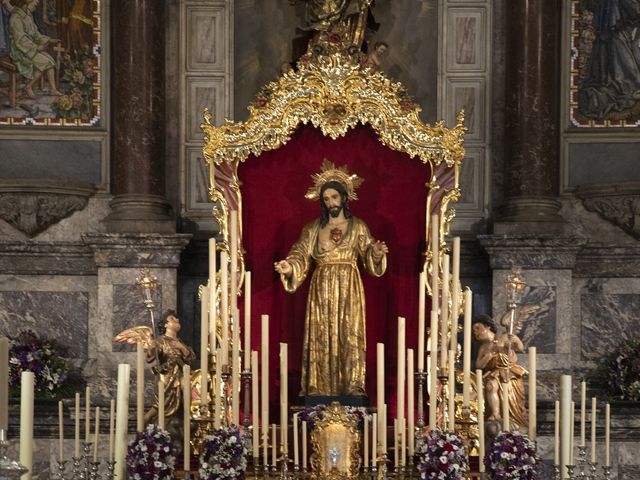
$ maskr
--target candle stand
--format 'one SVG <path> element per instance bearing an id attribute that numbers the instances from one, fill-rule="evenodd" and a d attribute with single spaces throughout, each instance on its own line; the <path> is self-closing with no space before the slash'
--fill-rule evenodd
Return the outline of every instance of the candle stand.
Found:
<path id="1" fill-rule="evenodd" d="M 56 463 L 57 465 L 55 478 L 58 480 L 64 480 L 64 477 L 67 461 L 62 460 L 58 459 Z M 0 477 L 2 477 L 1 473 Z"/>
<path id="2" fill-rule="evenodd" d="M 553 479 L 556 480 L 561 480 L 560 471 L 560 465 L 558 464 L 554 464 L 553 469 L 554 467 L 554 475 Z"/>
<path id="3" fill-rule="evenodd" d="M 379 461 L 380 465 L 378 469 L 378 479 L 380 479 L 384 480 L 388 478 L 388 466 L 387 464 L 388 460 L 387 453 L 385 450 L 379 458 Z"/>
<path id="4" fill-rule="evenodd" d="M 448 415 L 452 414 L 448 411 L 448 401 L 450 393 L 448 383 L 448 377 L 449 376 L 445 375 L 444 368 L 441 368 L 441 374 L 438 378 L 441 386 L 439 394 L 437 399 L 438 407 L 437 407 L 439 412 L 442 411 L 441 418 L 441 424 L 440 428 L 443 432 L 448 430 Z M 452 413 L 455 415 L 455 412 Z"/>
<path id="5" fill-rule="evenodd" d="M 17 461 L 9 459 L 7 454 L 9 446 L 9 443 L 6 439 L 6 432 L 4 429 L 0 429 L 0 478 L 11 480 L 19 480 L 21 476 L 28 472 L 28 469 Z"/>
<path id="6" fill-rule="evenodd" d="M 609 480 L 611 477 L 611 466 L 607 465 L 603 465 L 602 467 L 603 471 L 603 476 L 604 480 Z"/>
<path id="7" fill-rule="evenodd" d="M 576 465 L 577 469 L 576 475 L 577 473 L 578 478 L 585 479 L 588 475 L 586 470 L 587 466 L 586 456 L 587 456 L 586 450 L 587 450 L 586 446 L 581 445 L 577 447 L 578 449 L 578 460 Z"/>
<path id="8" fill-rule="evenodd" d="M 589 480 L 598 480 L 598 476 L 597 469 L 598 463 L 596 462 L 591 462 L 589 463 L 590 469 L 590 474 L 588 477 Z"/>
<path id="9" fill-rule="evenodd" d="M 107 472 L 107 480 L 113 480 L 114 476 L 115 466 L 116 462 L 114 461 L 108 461 L 106 462 Z"/>
<path id="10" fill-rule="evenodd" d="M 100 462 L 98 461 L 92 461 L 94 462 L 90 462 L 90 470 L 89 479 L 92 480 L 99 480 L 100 478 L 99 470 Z"/>
<path id="11" fill-rule="evenodd" d="M 251 399 L 250 394 L 251 390 L 252 374 L 250 369 L 246 369 L 241 373 L 244 393 L 243 410 L 243 425 L 245 434 L 242 440 L 247 451 L 247 455 L 251 457 L 253 450 L 253 444 L 251 432 L 250 405 Z"/>
<path id="12" fill-rule="evenodd" d="M 82 458 L 84 465 L 80 469 L 80 478 L 83 480 L 87 480 L 90 478 L 91 466 L 91 457 L 90 453 L 93 444 L 90 442 L 84 442 L 83 447 L 83 453 Z"/>
<path id="13" fill-rule="evenodd" d="M 281 445 L 282 455 L 281 460 L 281 464 L 280 479 L 285 480 L 286 480 L 290 479 L 288 467 L 288 455 L 286 451 L 285 450 L 283 445 Z"/>
<path id="14" fill-rule="evenodd" d="M 574 471 L 576 466 L 574 465 L 566 465 L 567 472 L 569 480 L 570 479 L 574 479 Z"/>
<path id="15" fill-rule="evenodd" d="M 82 469 L 81 465 L 83 458 L 82 456 L 76 457 L 75 456 L 71 458 L 73 463 L 72 478 L 75 480 L 82 478 Z"/>

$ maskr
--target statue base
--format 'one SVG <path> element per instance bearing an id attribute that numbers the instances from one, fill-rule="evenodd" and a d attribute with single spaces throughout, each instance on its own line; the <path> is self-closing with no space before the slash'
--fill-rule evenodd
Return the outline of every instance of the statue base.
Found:
<path id="1" fill-rule="evenodd" d="M 362 407 L 369 407 L 370 405 L 369 397 L 365 395 L 359 396 L 317 396 L 313 396 L 299 397 L 301 406 L 310 407 L 322 404 L 329 405 L 333 402 L 338 402 L 341 406 Z"/>

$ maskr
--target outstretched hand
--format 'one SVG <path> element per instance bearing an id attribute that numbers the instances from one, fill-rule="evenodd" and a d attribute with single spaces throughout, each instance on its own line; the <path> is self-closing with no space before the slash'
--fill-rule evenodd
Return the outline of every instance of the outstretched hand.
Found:
<path id="1" fill-rule="evenodd" d="M 378 259 L 382 258 L 383 255 L 388 253 L 390 251 L 389 250 L 385 242 L 381 241 L 376 241 L 372 246 L 374 258 Z"/>
<path id="2" fill-rule="evenodd" d="M 293 268 L 289 262 L 285 260 L 283 260 L 274 263 L 274 267 L 276 272 L 280 274 L 282 274 L 288 277 L 293 273 Z"/>

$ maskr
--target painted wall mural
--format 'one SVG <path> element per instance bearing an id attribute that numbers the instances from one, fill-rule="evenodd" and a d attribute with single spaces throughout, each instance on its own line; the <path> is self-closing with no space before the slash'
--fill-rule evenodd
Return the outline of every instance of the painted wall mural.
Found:
<path id="1" fill-rule="evenodd" d="M 572 0 L 571 21 L 570 122 L 573 127 L 640 127 L 640 0 Z"/>
<path id="2" fill-rule="evenodd" d="M 99 126 L 101 121 L 101 44 L 102 38 L 99 0 L 0 0 L 0 125 Z"/>

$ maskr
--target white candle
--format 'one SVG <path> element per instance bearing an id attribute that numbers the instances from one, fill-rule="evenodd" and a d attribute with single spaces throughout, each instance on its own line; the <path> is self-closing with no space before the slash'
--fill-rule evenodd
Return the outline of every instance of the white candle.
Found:
<path id="1" fill-rule="evenodd" d="M 191 432 L 190 425 L 191 417 L 190 413 L 191 399 L 191 370 L 189 365 L 185 364 L 183 367 L 182 388 L 183 402 L 183 468 L 185 472 L 190 472 L 190 461 L 191 457 L 190 442 Z"/>
<path id="2" fill-rule="evenodd" d="M 259 456 L 259 387 L 258 364 L 258 351 L 252 351 L 251 354 L 252 390 L 251 394 L 252 404 L 252 416 L 253 424 L 252 441 L 254 465 L 257 465 L 257 460 Z"/>
<path id="3" fill-rule="evenodd" d="M 398 420 L 396 417 L 393 421 L 393 428 L 394 450 L 394 465 L 396 468 L 399 467 L 400 463 L 398 444 L 399 442 L 399 433 Z"/>
<path id="4" fill-rule="evenodd" d="M 109 429 L 109 458 L 108 456 L 109 461 L 113 461 L 114 455 L 115 426 L 115 400 L 111 398 L 110 402 L 110 406 Z"/>
<path id="5" fill-rule="evenodd" d="M 262 414 L 261 414 L 263 438 L 263 459 L 266 465 L 267 463 L 268 433 L 269 418 L 268 414 L 269 410 L 269 319 L 268 315 L 261 315 L 261 397 L 262 399 L 261 404 Z"/>
<path id="6" fill-rule="evenodd" d="M 209 238 L 209 281 L 207 289 L 203 294 L 207 295 L 208 299 L 207 303 L 208 307 L 208 319 L 207 323 L 209 335 L 209 341 L 208 341 L 210 352 L 214 352 L 216 348 L 216 331 L 218 314 L 217 309 L 217 297 L 218 287 L 216 271 L 217 269 L 216 246 L 216 242 L 214 238 Z"/>
<path id="7" fill-rule="evenodd" d="M 302 421 L 302 467 L 306 472 L 307 466 L 307 423 L 306 421 Z"/>
<path id="8" fill-rule="evenodd" d="M 400 423 L 401 433 L 401 465 L 404 466 L 406 465 L 406 447 L 407 443 L 406 428 L 406 422 L 403 418 L 403 421 L 401 425 Z"/>
<path id="9" fill-rule="evenodd" d="M 382 426 L 382 432 L 381 430 L 382 438 L 382 443 L 383 453 L 386 453 L 388 451 L 387 446 L 387 439 L 388 435 L 387 428 L 387 404 L 385 403 L 382 408 L 382 413 L 383 411 L 382 417 L 383 417 L 381 422 Z"/>
<path id="10" fill-rule="evenodd" d="M 244 291 L 244 354 L 245 368 L 248 369 L 251 361 L 251 288 L 251 271 L 245 272 Z"/>
<path id="11" fill-rule="evenodd" d="M 95 423 L 94 438 L 94 442 L 93 449 L 94 447 L 93 457 L 93 461 L 96 462 L 97 460 L 97 455 L 99 446 L 98 446 L 100 418 L 100 408 L 96 406 L 95 411 Z"/>
<path id="12" fill-rule="evenodd" d="M 235 314 L 236 309 L 237 311 L 237 297 L 238 275 L 238 213 L 235 209 L 230 212 L 230 261 L 231 265 L 230 284 L 230 298 L 229 307 L 231 312 Z M 239 324 L 237 316 L 236 319 L 237 324 L 235 325 L 236 329 L 239 329 Z"/>
<path id="13" fill-rule="evenodd" d="M 5 337 L 0 337 L 0 430 L 4 430 L 6 434 L 8 428 L 8 402 L 9 380 L 9 340 Z"/>
<path id="14" fill-rule="evenodd" d="M 407 400 L 408 413 L 407 411 L 408 418 L 407 422 L 408 430 L 408 448 L 410 457 L 413 458 L 415 447 L 415 441 L 414 404 L 414 360 L 413 349 L 407 349 L 407 376 L 408 380 L 407 385 Z"/>
<path id="15" fill-rule="evenodd" d="M 431 341 L 429 382 L 430 386 L 429 407 L 429 426 L 431 430 L 437 428 L 437 401 L 438 381 L 437 360 L 438 326 L 438 319 L 437 312 L 431 311 L 431 326 L 430 337 Z"/>
<path id="16" fill-rule="evenodd" d="M 160 379 L 157 386 L 158 390 L 158 418 L 157 423 L 158 427 L 164 429 L 165 427 L 165 383 Z"/>
<path id="17" fill-rule="evenodd" d="M 216 348 L 216 367 L 214 383 L 212 389 L 214 397 L 214 428 L 220 428 L 222 415 L 223 415 L 221 403 L 221 392 L 223 391 L 222 382 L 222 363 L 222 356 L 220 348 Z"/>
<path id="18" fill-rule="evenodd" d="M 423 270 L 419 276 L 419 292 L 418 331 L 418 371 L 422 372 L 424 369 L 425 345 L 425 312 L 426 274 Z"/>
<path id="19" fill-rule="evenodd" d="M 294 460 L 294 464 L 297 468 L 299 465 L 299 454 L 298 445 L 299 441 L 298 436 L 298 415 L 296 412 L 293 416 L 293 440 Z M 366 436 L 366 432 L 367 422 L 365 418 L 365 438 Z M 366 442 L 365 444 L 365 450 L 366 448 Z"/>
<path id="20" fill-rule="evenodd" d="M 364 421 L 363 438 L 363 455 L 364 465 L 365 469 L 369 467 L 369 423 L 370 417 L 367 415 L 365 415 L 363 421 Z M 297 415 L 294 415 L 294 419 L 295 417 Z"/>
<path id="21" fill-rule="evenodd" d="M 432 266 L 431 279 L 431 289 L 432 297 L 431 302 L 432 306 L 432 310 L 437 312 L 438 308 L 439 288 L 439 245 L 440 241 L 439 236 L 439 219 L 438 215 L 432 215 L 431 220 L 431 243 L 432 257 L 431 262 Z M 435 333 L 436 337 L 438 333 L 436 329 Z M 432 336 L 434 331 L 432 330 Z"/>
<path id="22" fill-rule="evenodd" d="M 580 410 L 581 408 L 580 421 L 580 446 L 583 447 L 585 446 L 586 421 L 586 382 L 582 380 L 581 385 L 581 405 Z"/>
<path id="23" fill-rule="evenodd" d="M 537 381 L 537 374 L 536 347 L 529 347 L 528 351 L 529 371 L 529 382 L 528 386 L 529 398 L 529 410 L 528 414 L 529 420 L 529 439 L 535 442 L 537 437 L 537 397 L 536 393 Z"/>
<path id="24" fill-rule="evenodd" d="M 560 401 L 555 400 L 554 433 L 554 465 L 560 465 Z"/>
<path id="25" fill-rule="evenodd" d="M 596 450 L 596 442 L 597 438 L 596 433 L 596 423 L 597 405 L 597 401 L 596 397 L 592 397 L 591 414 L 591 462 L 594 463 L 597 461 Z"/>
<path id="26" fill-rule="evenodd" d="M 229 302 L 229 264 L 228 253 L 222 250 L 221 255 L 220 275 L 221 305 L 222 327 L 222 364 L 223 366 L 228 364 L 229 351 L 229 309 L 230 309 Z"/>
<path id="27" fill-rule="evenodd" d="M 214 285 L 216 276 L 216 241 L 214 237 L 210 237 L 208 241 L 208 255 L 209 277 L 209 286 Z"/>
<path id="28" fill-rule="evenodd" d="M 33 372 L 29 371 L 21 371 L 21 378 L 20 420 L 20 434 L 19 459 L 21 464 L 29 470 L 21 478 L 27 480 L 31 480 L 33 473 L 33 432 L 34 398 L 35 377 Z"/>
<path id="29" fill-rule="evenodd" d="M 570 411 L 572 395 L 572 378 L 568 375 L 561 375 L 560 396 L 560 461 L 562 478 L 567 478 L 567 472 L 566 465 L 568 465 L 570 461 L 570 440 L 571 436 L 570 419 Z"/>
<path id="30" fill-rule="evenodd" d="M 605 466 L 610 466 L 610 404 L 606 402 L 605 407 Z"/>
<path id="31" fill-rule="evenodd" d="M 61 463 L 64 459 L 64 423 L 63 406 L 63 402 L 59 400 L 58 405 L 59 427 L 59 460 Z"/>
<path id="32" fill-rule="evenodd" d="M 75 396 L 75 414 L 74 449 L 74 456 L 79 459 L 80 455 L 80 393 L 76 391 Z"/>
<path id="33" fill-rule="evenodd" d="M 405 328 L 405 317 L 398 317 L 397 338 L 397 390 L 396 396 L 397 400 L 397 414 L 398 426 L 400 427 L 404 424 L 405 412 L 405 383 L 406 365 Z"/>
<path id="34" fill-rule="evenodd" d="M 115 453 L 114 457 L 116 478 L 121 479 L 126 478 L 126 462 L 128 423 L 128 415 L 130 382 L 130 366 L 127 364 L 118 364 L 117 389 L 117 404 L 115 434 Z"/>
<path id="35" fill-rule="evenodd" d="M 455 353 L 457 349 L 458 317 L 459 317 L 460 289 L 459 273 L 460 271 L 460 237 L 453 237 L 452 273 L 451 286 L 452 290 L 451 294 L 452 304 L 451 329 L 452 333 L 450 339 L 450 349 Z"/>
<path id="36" fill-rule="evenodd" d="M 371 451 L 371 465 L 374 466 L 377 464 L 377 457 L 378 445 L 377 441 L 378 425 L 378 414 L 374 412 L 372 416 L 371 427 L 372 434 Z"/>
<path id="37" fill-rule="evenodd" d="M 510 429 L 510 415 L 509 408 L 510 382 L 501 382 L 502 390 L 502 409 L 503 431 L 508 432 Z"/>
<path id="38" fill-rule="evenodd" d="M 479 472 L 484 472 L 485 468 L 483 460 L 485 453 L 485 442 L 484 419 L 484 403 L 483 380 L 483 375 L 482 370 L 478 369 L 476 371 L 476 386 L 477 392 L 478 414 L 479 449 Z"/>
<path id="39" fill-rule="evenodd" d="M 441 348 L 440 352 L 441 358 L 441 368 L 448 368 L 448 348 L 449 344 L 448 340 L 449 328 L 449 297 L 450 257 L 446 253 L 443 257 L 441 302 L 440 317 L 440 336 Z"/>
<path id="40" fill-rule="evenodd" d="M 143 346 L 141 343 L 137 343 L 136 346 L 136 427 L 137 431 L 144 431 L 144 366 L 145 356 Z"/>
<path id="41" fill-rule="evenodd" d="M 377 411 L 379 414 L 377 429 L 379 438 L 382 439 L 383 419 L 382 410 L 384 403 L 384 397 L 385 399 L 384 390 L 385 386 L 384 379 L 384 343 L 377 343 L 376 347 L 377 347 L 376 355 L 377 361 L 376 380 L 377 400 Z"/>
<path id="42" fill-rule="evenodd" d="M 239 311 L 234 309 L 232 344 L 232 387 L 231 391 L 232 423 L 235 425 L 239 425 L 240 395 L 240 380 L 241 372 L 240 359 L 241 361 L 240 352 L 239 319 Z"/>
<path id="43" fill-rule="evenodd" d="M 281 441 L 285 452 L 288 451 L 288 393 L 288 345 L 285 343 L 280 343 L 280 394 L 281 410 L 280 414 L 281 426 Z"/>
<path id="44" fill-rule="evenodd" d="M 455 382 L 455 358 L 454 353 L 450 351 L 448 355 L 448 374 L 449 396 L 448 400 L 449 418 L 449 432 L 455 432 L 455 393 L 456 389 Z"/>
<path id="45" fill-rule="evenodd" d="M 468 407 L 470 403 L 470 388 L 471 356 L 472 324 L 472 291 L 467 287 L 464 292 L 464 309 L 463 332 L 463 406 Z"/>
<path id="46" fill-rule="evenodd" d="M 277 446 L 276 423 L 272 424 L 272 461 L 271 465 L 276 467 L 277 463 Z"/>
<path id="47" fill-rule="evenodd" d="M 91 411 L 90 388 L 91 387 L 87 386 L 85 392 L 85 442 L 90 443 L 90 429 Z"/>
<path id="48" fill-rule="evenodd" d="M 571 411 L 570 422 L 571 426 L 570 443 L 570 465 L 574 465 L 574 449 L 575 427 L 575 402 L 571 400 Z"/>
<path id="49" fill-rule="evenodd" d="M 200 405 L 204 406 L 208 405 L 208 346 L 213 349 L 215 347 L 215 343 L 209 344 L 209 340 L 208 297 L 208 288 L 205 286 L 201 286 L 201 318 L 200 355 Z"/>

